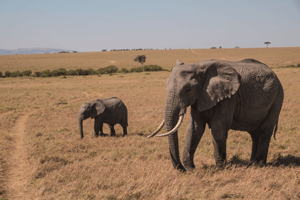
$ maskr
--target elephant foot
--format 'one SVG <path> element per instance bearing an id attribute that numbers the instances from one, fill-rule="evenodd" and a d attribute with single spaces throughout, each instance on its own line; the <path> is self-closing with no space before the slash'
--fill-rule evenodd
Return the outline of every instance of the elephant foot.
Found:
<path id="1" fill-rule="evenodd" d="M 175 167 L 174 168 L 179 171 L 184 173 L 185 171 L 186 173 L 186 169 L 182 166 L 184 165 L 180 164 Z"/>
<path id="2" fill-rule="evenodd" d="M 111 137 L 116 137 L 116 134 L 115 133 L 111 133 Z"/>
<path id="3" fill-rule="evenodd" d="M 184 165 L 185 170 L 188 171 L 193 171 L 195 169 L 195 165 L 192 163 L 191 165 L 190 163 L 188 164 L 183 163 Z"/>
<path id="4" fill-rule="evenodd" d="M 251 161 L 251 159 L 248 165 L 249 166 L 266 167 L 265 166 L 267 165 L 266 162 L 262 161 L 264 160 L 258 161 Z"/>
<path id="5" fill-rule="evenodd" d="M 221 162 L 216 162 L 216 166 L 220 169 L 224 169 L 226 167 L 227 163 L 226 161 L 219 161 Z"/>
<path id="6" fill-rule="evenodd" d="M 105 137 L 109 135 L 107 134 L 101 133 L 103 134 L 100 134 L 101 137 Z"/>

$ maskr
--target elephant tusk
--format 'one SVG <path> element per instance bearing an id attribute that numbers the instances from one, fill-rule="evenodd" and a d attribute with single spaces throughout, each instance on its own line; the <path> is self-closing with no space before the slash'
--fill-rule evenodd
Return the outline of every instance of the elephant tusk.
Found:
<path id="1" fill-rule="evenodd" d="M 149 138 L 150 138 L 154 136 L 164 127 L 165 123 L 164 119 L 161 124 L 159 126 L 155 132 L 148 136 L 146 137 Z"/>
<path id="2" fill-rule="evenodd" d="M 181 124 L 183 120 L 183 116 L 182 114 L 179 118 L 178 122 L 174 128 L 170 131 L 167 133 L 159 135 L 156 136 L 158 137 L 162 137 L 170 135 L 177 131 Z"/>

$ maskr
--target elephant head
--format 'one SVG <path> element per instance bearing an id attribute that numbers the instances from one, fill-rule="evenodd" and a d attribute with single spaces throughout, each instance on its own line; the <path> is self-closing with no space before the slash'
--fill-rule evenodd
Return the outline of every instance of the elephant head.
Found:
<path id="1" fill-rule="evenodd" d="M 185 170 L 180 161 L 178 146 L 178 135 L 177 131 L 182 121 L 184 115 L 188 106 L 192 105 L 200 112 L 205 111 L 215 106 L 217 103 L 225 98 L 229 98 L 236 93 L 240 85 L 238 72 L 228 64 L 224 62 L 219 62 L 215 60 L 207 60 L 209 61 L 204 61 L 194 64 L 185 64 L 180 61 L 177 61 L 167 82 L 167 96 L 164 113 L 164 119 L 157 131 L 147 137 L 149 138 L 158 133 L 165 123 L 168 133 L 157 136 L 168 136 L 169 142 L 169 148 L 173 167 L 181 170 Z"/>
<path id="2" fill-rule="evenodd" d="M 79 114 L 78 118 L 79 126 L 81 137 L 82 140 L 83 136 L 83 125 L 82 127 L 83 120 L 87 119 L 87 118 L 91 117 L 92 119 L 96 117 L 104 112 L 105 108 L 104 104 L 100 101 L 94 100 L 94 101 L 86 103 L 85 103 L 81 106 L 79 110 Z"/>

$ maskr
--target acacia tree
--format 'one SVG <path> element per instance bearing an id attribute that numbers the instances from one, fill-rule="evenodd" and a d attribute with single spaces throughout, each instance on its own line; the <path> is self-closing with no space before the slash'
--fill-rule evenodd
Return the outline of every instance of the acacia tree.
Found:
<path id="1" fill-rule="evenodd" d="M 264 42 L 264 44 L 266 44 L 267 49 L 268 47 L 268 45 L 272 43 L 268 42 Z"/>
<path id="2" fill-rule="evenodd" d="M 135 57 L 137 58 L 134 59 L 134 61 L 140 62 L 142 65 L 143 66 L 144 61 L 145 63 L 146 57 L 145 55 L 139 55 Z"/>

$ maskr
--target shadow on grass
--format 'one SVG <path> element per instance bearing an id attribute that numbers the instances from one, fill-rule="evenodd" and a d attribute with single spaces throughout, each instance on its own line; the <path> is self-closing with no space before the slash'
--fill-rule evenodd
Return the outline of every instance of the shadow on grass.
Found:
<path id="1" fill-rule="evenodd" d="M 259 165 L 259 164 L 256 166 L 272 166 L 276 167 L 285 166 L 295 166 L 299 167 L 300 165 L 300 157 L 297 157 L 292 155 L 282 156 L 279 154 L 273 161 L 269 162 L 265 165 Z M 241 159 L 237 156 L 233 156 L 233 158 L 229 160 L 227 164 L 230 166 L 230 165 L 238 167 L 241 166 L 251 166 L 252 164 L 250 161 Z"/>
<path id="2" fill-rule="evenodd" d="M 279 154 L 276 159 L 276 160 L 270 163 L 269 164 L 273 166 L 279 167 L 280 166 L 298 166 L 299 168 L 300 164 L 300 157 L 298 157 L 291 155 L 290 154 L 286 156 L 282 156 Z"/>

